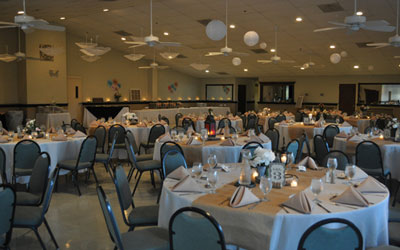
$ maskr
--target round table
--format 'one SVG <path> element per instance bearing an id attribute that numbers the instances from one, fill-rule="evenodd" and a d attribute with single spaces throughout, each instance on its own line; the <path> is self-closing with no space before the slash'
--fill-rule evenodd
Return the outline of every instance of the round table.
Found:
<path id="1" fill-rule="evenodd" d="M 359 132 L 362 133 L 364 133 L 366 128 L 370 126 L 371 120 L 371 119 L 362 118 L 358 118 L 350 116 L 346 116 L 348 117 L 344 117 L 344 120 L 350 124 L 354 127 L 357 127 Z"/>
<path id="2" fill-rule="evenodd" d="M 230 173 L 219 172 L 220 179 L 217 184 L 217 190 L 216 194 L 202 193 L 198 194 L 174 192 L 170 190 L 178 181 L 167 178 L 164 182 L 160 202 L 158 226 L 168 228 L 169 220 L 174 212 L 183 207 L 190 206 L 198 207 L 210 212 L 222 227 L 227 243 L 248 249 L 270 249 L 291 250 L 296 249 L 303 233 L 312 225 L 321 220 L 329 218 L 342 218 L 353 222 L 361 231 L 365 247 L 370 247 L 388 244 L 388 208 L 389 192 L 378 194 L 365 194 L 366 199 L 373 204 L 364 208 L 350 208 L 344 205 L 336 205 L 329 201 L 329 198 L 344 191 L 348 186 L 343 184 L 343 180 L 336 180 L 336 184 L 330 184 L 324 183 L 324 189 L 318 197 L 322 202 L 323 206 L 331 212 L 329 213 L 320 207 L 315 205 L 312 210 L 311 214 L 305 215 L 290 209 L 283 210 L 279 205 L 287 200 L 289 196 L 303 190 L 309 198 L 313 198 L 309 187 L 312 178 L 324 176 L 325 171 L 309 171 L 302 173 L 290 169 L 289 173 L 296 174 L 299 178 L 299 186 L 295 188 L 286 186 L 281 189 L 273 189 L 268 196 L 271 201 L 259 203 L 252 211 L 246 206 L 238 208 L 229 207 L 229 199 L 236 188 L 232 183 L 237 180 L 240 172 L 240 164 L 227 164 L 231 169 Z M 368 176 L 358 168 L 354 179 L 359 180 Z M 262 194 L 258 187 L 250 190 L 261 199 Z M 199 184 L 204 184 L 203 180 L 198 180 Z"/>
<path id="3" fill-rule="evenodd" d="M 269 128 L 269 127 L 268 123 L 271 118 L 277 118 L 275 117 L 279 114 L 271 114 L 267 116 L 265 115 L 260 115 L 260 114 L 258 115 L 259 119 L 259 125 L 262 125 L 263 127 L 264 132 L 266 132 Z M 292 114 L 286 114 L 286 120 L 295 120 L 295 116 Z"/>
<path id="4" fill-rule="evenodd" d="M 187 138 L 178 144 L 181 146 L 187 162 L 188 166 L 191 166 L 193 162 L 201 162 L 206 165 L 209 154 L 216 154 L 218 163 L 234 163 L 238 162 L 238 161 L 242 147 L 249 141 L 249 137 L 242 136 L 239 137 L 235 146 L 221 146 L 222 141 L 207 141 L 205 145 L 186 145 Z M 153 160 L 160 160 L 160 150 L 162 143 L 157 140 L 155 144 L 153 155 Z M 271 141 L 262 144 L 264 148 L 271 149 Z"/>
<path id="5" fill-rule="evenodd" d="M 240 118 L 236 118 L 234 119 L 230 119 L 231 123 L 231 126 L 239 133 L 241 133 L 243 130 L 243 122 Z M 200 132 L 202 131 L 200 130 L 205 128 L 205 120 L 203 119 L 198 119 L 194 120 L 195 125 L 196 129 L 195 127 L 196 132 Z M 217 127 L 220 120 L 221 119 L 216 119 Z"/>

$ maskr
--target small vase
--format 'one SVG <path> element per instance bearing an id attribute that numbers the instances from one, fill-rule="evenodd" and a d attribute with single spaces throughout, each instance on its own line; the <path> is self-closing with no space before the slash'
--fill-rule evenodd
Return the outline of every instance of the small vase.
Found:
<path id="1" fill-rule="evenodd" d="M 244 164 L 242 166 L 239 179 L 239 184 L 242 185 L 246 186 L 251 184 L 251 172 L 252 174 L 251 168 L 249 164 L 249 163 L 248 159 L 244 159 Z"/>

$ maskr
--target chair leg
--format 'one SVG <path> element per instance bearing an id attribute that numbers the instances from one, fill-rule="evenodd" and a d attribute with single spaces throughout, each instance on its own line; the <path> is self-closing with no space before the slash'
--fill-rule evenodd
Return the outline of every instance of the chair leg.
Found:
<path id="1" fill-rule="evenodd" d="M 154 188 L 156 187 L 155 184 L 154 176 L 154 172 L 152 169 L 150 172 L 151 178 L 151 182 Z"/>
<path id="2" fill-rule="evenodd" d="M 135 179 L 137 179 L 139 172 L 140 171 L 137 171 L 135 177 Z"/>
<path id="3" fill-rule="evenodd" d="M 132 198 L 134 195 L 140 180 L 143 173 L 144 172 L 140 172 L 138 179 L 137 178 L 136 183 L 134 189 L 132 193 Z"/>
<path id="4" fill-rule="evenodd" d="M 396 203 L 398 193 L 400 186 L 400 182 L 397 182 L 397 187 L 395 191 L 393 196 L 394 198 L 393 197 L 392 207 L 394 207 Z"/>
<path id="5" fill-rule="evenodd" d="M 51 237 L 51 238 L 53 241 L 57 249 L 59 248 L 59 247 L 53 234 L 50 228 L 46 219 L 45 217 L 44 219 L 44 223 Z"/>
<path id="6" fill-rule="evenodd" d="M 136 226 L 133 226 L 131 225 L 128 230 L 128 232 L 133 231 L 135 227 Z"/>
<path id="7" fill-rule="evenodd" d="M 81 196 L 81 192 L 79 187 L 78 178 L 78 173 L 76 172 L 74 172 L 72 176 L 73 180 L 74 183 L 77 189 L 79 196 Z"/>
<path id="8" fill-rule="evenodd" d="M 161 185 L 159 193 L 157 199 L 157 204 L 159 204 L 162 190 L 163 186 L 163 182 L 161 182 Z"/>
<path id="9" fill-rule="evenodd" d="M 45 245 L 40 236 L 38 232 L 37 228 L 30 228 L 33 230 L 37 237 L 39 242 L 40 242 L 41 245 L 43 250 L 47 250 L 46 249 Z"/>
<path id="10" fill-rule="evenodd" d="M 106 165 L 106 163 L 103 163 L 112 180 L 114 180 L 113 173 L 112 171 L 108 166 L 109 163 L 110 165 L 109 161 Z"/>
<path id="11" fill-rule="evenodd" d="M 131 167 L 128 174 L 128 182 L 130 182 L 135 170 L 135 169 L 132 165 Z"/>
<path id="12" fill-rule="evenodd" d="M 98 181 L 93 165 L 90 169 L 91 169 L 93 173 L 94 178 L 96 183 L 96 186 L 98 186 Z M 89 169 L 89 174 L 90 172 L 90 171 Z"/>
<path id="13" fill-rule="evenodd" d="M 59 173 L 60 171 L 57 172 L 57 173 L 55 185 L 55 191 L 58 192 L 58 187 L 59 177 Z"/>

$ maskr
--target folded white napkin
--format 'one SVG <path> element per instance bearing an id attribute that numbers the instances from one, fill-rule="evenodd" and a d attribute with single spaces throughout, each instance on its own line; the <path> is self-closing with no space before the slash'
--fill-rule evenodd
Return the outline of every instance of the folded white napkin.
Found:
<path id="1" fill-rule="evenodd" d="M 346 121 L 342 123 L 344 124 L 341 125 L 341 127 L 349 127 L 353 126 Z"/>
<path id="2" fill-rule="evenodd" d="M 261 143 L 264 143 L 263 140 L 261 140 L 259 136 L 252 135 L 252 137 L 251 135 L 249 141 L 253 141 Z"/>
<path id="3" fill-rule="evenodd" d="M 362 137 L 358 135 L 356 135 L 352 136 L 349 140 L 350 141 L 356 142 L 360 142 L 364 140 L 363 139 Z"/>
<path id="4" fill-rule="evenodd" d="M 346 132 L 342 131 L 340 133 L 336 135 L 336 137 L 341 138 L 348 138 L 348 134 L 347 136 Z"/>
<path id="5" fill-rule="evenodd" d="M 72 136 L 74 138 L 79 138 L 88 136 L 84 133 L 78 130 L 79 131 L 75 131 L 77 132 Z"/>
<path id="6" fill-rule="evenodd" d="M 356 189 L 352 186 L 349 186 L 343 193 L 332 199 L 330 200 L 333 201 L 333 202 L 345 204 L 358 206 L 363 207 L 367 207 L 368 205 L 368 200 Z"/>
<path id="7" fill-rule="evenodd" d="M 195 132 L 192 126 L 190 126 L 187 130 L 186 134 L 187 133 L 189 135 L 190 135 Z"/>
<path id="8" fill-rule="evenodd" d="M 306 157 L 298 163 L 298 166 L 305 166 L 312 169 L 317 170 L 318 168 L 316 163 L 315 162 L 311 157 L 308 156 Z"/>
<path id="9" fill-rule="evenodd" d="M 190 175 L 186 168 L 184 166 L 180 166 L 168 175 L 167 178 L 175 179 L 177 180 L 181 180 L 187 176 L 189 176 Z"/>
<path id="10" fill-rule="evenodd" d="M 59 134 L 53 137 L 52 138 L 53 141 L 67 141 L 67 137 L 63 134 Z"/>
<path id="11" fill-rule="evenodd" d="M 264 143 L 268 143 L 270 141 L 269 136 L 268 138 L 265 134 L 261 133 L 260 134 L 258 137 L 262 140 L 261 141 Z"/>
<path id="12" fill-rule="evenodd" d="M 386 193 L 387 191 L 386 187 L 381 183 L 379 182 L 374 178 L 370 176 L 362 182 L 357 188 L 358 191 L 362 193 Z"/>
<path id="13" fill-rule="evenodd" d="M 49 133 L 56 133 L 57 132 L 55 128 L 53 127 L 50 128 L 46 131 Z"/>
<path id="14" fill-rule="evenodd" d="M 323 120 L 321 119 L 317 121 L 314 125 L 314 127 L 323 127 Z"/>
<path id="15" fill-rule="evenodd" d="M 252 193 L 250 189 L 244 186 L 239 186 L 235 191 L 232 196 L 230 202 L 230 206 L 235 208 L 261 201 L 260 200 L 260 199 Z"/>
<path id="16" fill-rule="evenodd" d="M 169 133 L 168 132 L 162 135 L 158 138 L 159 142 L 163 143 L 168 141 L 172 141 L 172 139 Z"/>
<path id="17" fill-rule="evenodd" d="M 304 191 L 301 191 L 282 204 L 284 206 L 288 207 L 297 211 L 301 213 L 308 214 L 310 214 L 312 210 L 313 206 L 313 204 L 305 194 Z"/>
<path id="18" fill-rule="evenodd" d="M 204 192 L 204 190 L 190 175 L 185 177 L 172 187 L 172 191 L 177 192 L 200 192 L 198 193 Z"/>
<path id="19" fill-rule="evenodd" d="M 0 143 L 7 143 L 8 141 L 8 136 L 0 136 Z"/>
<path id="20" fill-rule="evenodd" d="M 193 137 L 191 138 L 193 138 L 189 145 L 200 145 L 203 143 L 201 142 L 195 138 Z"/>
<path id="21" fill-rule="evenodd" d="M 224 146 L 235 146 L 235 144 L 231 138 L 229 138 L 225 140 L 219 145 Z"/>
<path id="22" fill-rule="evenodd" d="M 72 135 L 76 133 L 76 132 L 72 127 L 71 129 L 70 127 L 66 129 L 66 133 L 69 135 Z"/>

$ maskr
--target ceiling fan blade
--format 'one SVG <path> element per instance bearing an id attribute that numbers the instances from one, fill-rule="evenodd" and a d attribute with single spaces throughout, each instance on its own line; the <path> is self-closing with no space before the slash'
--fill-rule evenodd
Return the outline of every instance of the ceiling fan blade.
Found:
<path id="1" fill-rule="evenodd" d="M 18 26 L 0 26 L 0 29 L 10 28 L 14 28 Z"/>
<path id="2" fill-rule="evenodd" d="M 370 26 L 386 26 L 390 25 L 387 21 L 383 20 L 375 20 L 371 21 L 367 21 L 363 24 Z"/>
<path id="3" fill-rule="evenodd" d="M 168 66 L 159 66 L 156 68 L 161 69 L 166 69 L 170 67 Z"/>
<path id="4" fill-rule="evenodd" d="M 0 54 L 0 61 L 7 62 L 7 63 L 10 62 L 14 61 L 18 58 L 16 56 L 8 54 Z"/>
<path id="5" fill-rule="evenodd" d="M 390 46 L 390 44 L 388 43 L 368 43 L 370 44 L 365 44 L 369 47 L 381 48 L 383 47 Z"/>
<path id="6" fill-rule="evenodd" d="M 221 52 L 207 52 L 209 53 L 205 54 L 205 56 L 216 56 L 223 55 L 223 53 Z"/>
<path id="7" fill-rule="evenodd" d="M 25 59 L 28 60 L 45 61 L 40 58 L 30 57 L 25 56 Z"/>
<path id="8" fill-rule="evenodd" d="M 145 38 L 143 37 L 141 37 L 129 36 L 130 39 L 135 42 L 145 42 Z"/>
<path id="9" fill-rule="evenodd" d="M 138 45 L 144 45 L 147 43 L 140 41 L 126 41 L 123 43 L 127 44 Z"/>
<path id="10" fill-rule="evenodd" d="M 147 66 L 142 66 L 138 67 L 138 69 L 150 69 L 153 67 Z"/>
<path id="11" fill-rule="evenodd" d="M 321 32 L 340 29 L 344 29 L 347 27 L 327 27 L 325 28 L 316 29 L 312 32 Z"/>
<path id="12" fill-rule="evenodd" d="M 249 54 L 244 52 L 239 52 L 233 51 L 229 53 L 229 54 L 237 56 L 249 56 Z"/>
<path id="13" fill-rule="evenodd" d="M 37 20 L 30 21 L 28 24 L 29 26 L 34 28 L 37 29 L 53 31 L 61 31 L 59 32 L 65 31 L 65 27 L 61 26 L 53 25 L 49 24 L 46 20 L 40 19 L 35 19 Z"/>
<path id="14" fill-rule="evenodd" d="M 123 56 L 129 60 L 133 61 L 137 61 L 141 59 L 146 55 L 143 54 L 128 54 L 130 55 L 125 55 Z"/>
<path id="15" fill-rule="evenodd" d="M 293 60 L 280 60 L 280 62 L 285 63 L 295 63 L 295 61 Z"/>
<path id="16" fill-rule="evenodd" d="M 0 21 L 0 25 L 14 26 L 15 27 L 19 26 L 19 24 L 14 23 L 10 22 L 6 22 Z"/>
<path id="17" fill-rule="evenodd" d="M 136 44 L 138 45 L 134 45 L 127 47 L 129 48 L 133 48 L 140 47 L 145 45 L 147 44 Z"/>
<path id="18" fill-rule="evenodd" d="M 273 61 L 269 60 L 257 60 L 257 62 L 265 64 L 267 63 L 271 63 Z"/>
<path id="19" fill-rule="evenodd" d="M 345 27 L 349 27 L 350 25 L 349 24 L 332 21 L 329 21 L 328 23 L 339 26 Z"/>
<path id="20" fill-rule="evenodd" d="M 400 59 L 400 56 L 394 56 L 395 59 Z"/>
<path id="21" fill-rule="evenodd" d="M 181 43 L 175 42 L 159 42 L 159 45 L 163 46 L 174 47 L 178 47 L 182 45 Z"/>
<path id="22" fill-rule="evenodd" d="M 374 26 L 374 25 L 372 26 L 364 24 L 361 24 L 360 26 L 362 29 L 374 31 L 383 32 L 392 32 L 396 29 L 395 28 L 394 26 L 382 25 L 384 26 Z"/>

